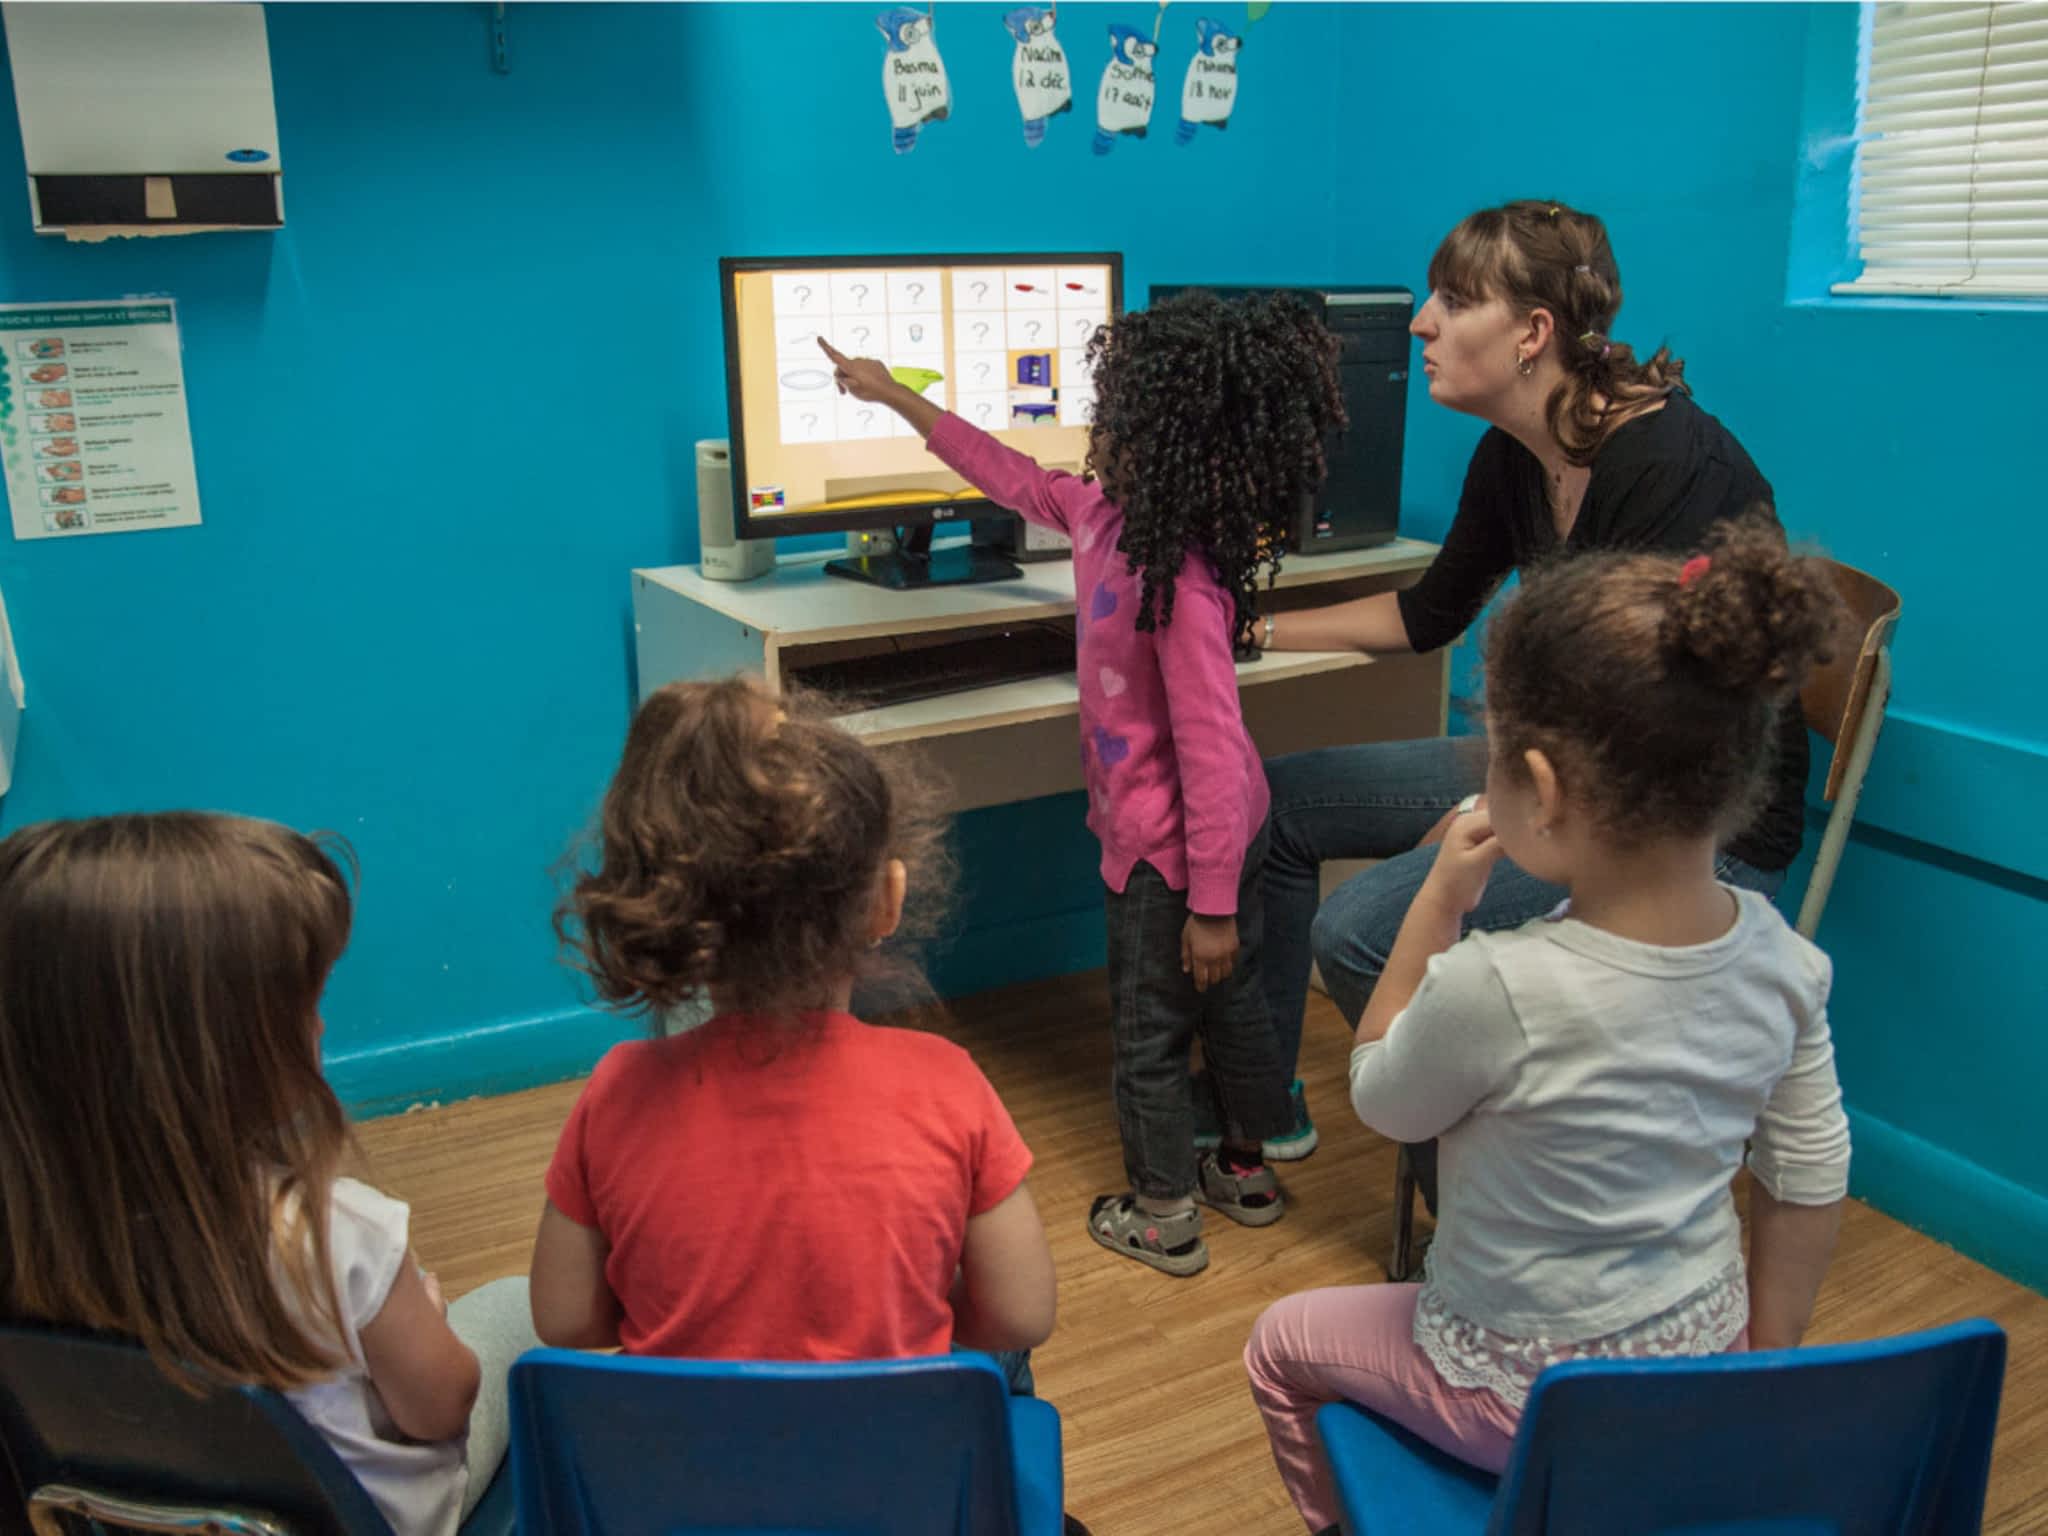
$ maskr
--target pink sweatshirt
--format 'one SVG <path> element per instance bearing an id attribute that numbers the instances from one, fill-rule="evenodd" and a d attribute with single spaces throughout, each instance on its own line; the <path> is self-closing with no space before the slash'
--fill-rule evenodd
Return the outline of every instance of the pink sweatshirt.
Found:
<path id="1" fill-rule="evenodd" d="M 1190 911 L 1211 916 L 1235 915 L 1243 858 L 1270 805 L 1262 760 L 1243 721 L 1233 654 L 1234 602 L 1200 554 L 1191 551 L 1178 573 L 1173 621 L 1149 633 L 1136 629 L 1141 584 L 1117 549 L 1124 515 L 1094 481 L 1045 468 L 949 413 L 930 430 L 930 450 L 999 505 L 1067 535 L 1072 543 L 1077 608 L 1079 711 L 1089 826 L 1102 845 L 1101 878 L 1120 893 L 1138 861 L 1150 863 L 1173 889 L 1187 891 Z"/>

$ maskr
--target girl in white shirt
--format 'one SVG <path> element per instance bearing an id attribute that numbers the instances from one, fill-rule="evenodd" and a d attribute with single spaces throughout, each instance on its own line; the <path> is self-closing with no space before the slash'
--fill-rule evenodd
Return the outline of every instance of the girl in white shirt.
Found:
<path id="1" fill-rule="evenodd" d="M 399 1536 L 450 1536 L 499 1468 L 506 1446 L 505 1375 L 513 1357 L 534 1343 L 524 1278 L 497 1281 L 449 1306 L 411 1251 L 407 1206 L 339 1173 L 349 1127 L 321 1068 L 321 992 L 350 932 L 351 896 L 337 863 L 315 842 L 273 822 L 173 811 L 31 825 L 0 841 L 0 1308 L 9 1316 L 128 1335 L 146 1347 L 166 1375 L 196 1392 L 249 1383 L 279 1389 L 338 1452 Z"/>
<path id="2" fill-rule="evenodd" d="M 1277 1302 L 1256 1323 L 1245 1360 L 1283 1480 L 1311 1531 L 1334 1527 L 1339 1512 L 1311 1422 L 1322 1402 L 1355 1400 L 1470 1464 L 1501 1470 L 1534 1377 L 1554 1361 L 1593 1356 L 1691 1355 L 1798 1344 L 1834 1245 L 1850 1152 L 1826 1019 L 1830 964 L 1762 899 L 1716 878 L 1718 841 L 1744 822 L 1766 783 L 1776 719 L 1830 648 L 1839 611 L 1822 570 L 1788 554 L 1774 526 L 1725 527 L 1708 551 L 1685 562 L 1652 555 L 1588 554 L 1535 575 L 1491 626 L 1486 655 L 1490 763 L 1486 793 L 1452 820 L 1356 1032 L 1350 1084 L 1360 1119 L 1395 1141 L 1441 1137 L 1441 1215 L 1422 1283 L 1313 1290 Z M 1460 935 L 1501 856 L 1571 892 L 1557 912 L 1514 931 Z M 1748 1265 L 1730 1187 L 1748 1141 L 1752 1183 Z"/>

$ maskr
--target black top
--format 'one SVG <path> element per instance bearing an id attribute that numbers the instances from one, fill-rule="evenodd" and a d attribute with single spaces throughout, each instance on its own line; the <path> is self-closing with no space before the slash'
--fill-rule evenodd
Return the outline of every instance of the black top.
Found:
<path id="1" fill-rule="evenodd" d="M 1499 427 L 1488 430 L 1472 454 L 1456 515 L 1440 552 L 1416 584 L 1398 593 L 1399 610 L 1411 644 L 1418 653 L 1437 649 L 1461 636 L 1509 574 L 1554 556 L 1609 549 L 1686 555 L 1700 547 L 1712 525 L 1774 503 L 1770 485 L 1728 429 L 1682 394 L 1672 394 L 1663 409 L 1634 418 L 1616 429 L 1597 453 L 1577 519 L 1560 545 L 1548 507 L 1541 463 L 1531 451 Z M 1784 710 L 1773 788 L 1763 813 L 1728 844 L 1727 852 L 1763 871 L 1781 871 L 1795 859 L 1801 845 L 1809 748 L 1802 713 L 1795 707 Z"/>

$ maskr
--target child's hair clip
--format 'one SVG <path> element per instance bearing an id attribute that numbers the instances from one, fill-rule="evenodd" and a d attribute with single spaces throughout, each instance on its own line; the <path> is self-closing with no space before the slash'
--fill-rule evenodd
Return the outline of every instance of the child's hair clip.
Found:
<path id="1" fill-rule="evenodd" d="M 1711 566 L 1711 556 L 1701 554 L 1688 559 L 1681 568 L 1678 579 L 1678 585 L 1681 590 L 1688 589 L 1707 573 Z"/>

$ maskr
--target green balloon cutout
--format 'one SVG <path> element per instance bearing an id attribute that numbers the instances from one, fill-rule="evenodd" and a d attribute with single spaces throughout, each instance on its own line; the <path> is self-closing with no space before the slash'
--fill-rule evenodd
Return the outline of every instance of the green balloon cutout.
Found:
<path id="1" fill-rule="evenodd" d="M 1271 0 L 1248 0 L 1247 7 L 1247 26 L 1255 23 L 1264 18 L 1271 8 Z"/>

